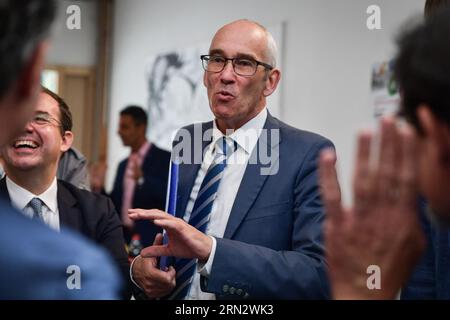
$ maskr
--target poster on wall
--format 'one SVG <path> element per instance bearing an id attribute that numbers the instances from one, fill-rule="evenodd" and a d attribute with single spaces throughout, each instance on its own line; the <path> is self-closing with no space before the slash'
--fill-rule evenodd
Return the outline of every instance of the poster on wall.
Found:
<path id="1" fill-rule="evenodd" d="M 200 56 L 208 53 L 210 42 L 205 43 L 159 53 L 149 57 L 147 65 L 148 106 L 149 122 L 147 135 L 149 140 L 166 150 L 170 151 L 173 138 L 179 128 L 197 122 L 211 121 L 214 117 L 209 107 L 206 89 L 203 83 L 203 77 L 204 71 L 202 67 Z M 280 100 L 280 86 L 268 100 L 268 108 L 272 115 L 279 117 L 281 104 Z M 277 57 L 278 66 L 282 65 L 281 60 L 280 48 L 282 48 L 282 37 L 283 23 L 268 28 L 272 34 L 279 47 Z"/>
<path id="2" fill-rule="evenodd" d="M 374 117 L 377 118 L 387 114 L 394 114 L 399 111 L 400 101 L 400 97 L 398 87 L 394 75 L 394 60 L 390 60 L 379 63 L 375 63 L 372 68 L 371 93 L 371 97 L 374 113 Z"/>
<path id="3" fill-rule="evenodd" d="M 173 137 L 177 130 L 182 127 L 195 122 L 202 122 L 212 120 L 213 116 L 209 108 L 206 90 L 203 84 L 203 71 L 200 58 L 200 55 L 207 51 L 208 44 L 198 46 L 159 54 L 151 58 L 148 65 L 147 76 L 148 91 L 149 95 L 148 102 L 148 111 L 149 117 L 148 136 L 149 140 L 157 144 L 162 148 L 170 150 Z"/>

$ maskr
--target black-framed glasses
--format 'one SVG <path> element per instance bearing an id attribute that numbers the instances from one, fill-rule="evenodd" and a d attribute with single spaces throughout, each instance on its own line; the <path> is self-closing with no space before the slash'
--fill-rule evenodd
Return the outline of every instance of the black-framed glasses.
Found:
<path id="1" fill-rule="evenodd" d="M 260 65 L 269 70 L 273 70 L 273 66 L 253 59 L 237 57 L 238 58 L 226 58 L 222 56 L 218 55 L 201 55 L 200 57 L 204 70 L 208 72 L 218 73 L 223 71 L 228 61 L 232 62 L 233 69 L 235 73 L 241 76 L 252 76 L 256 73 L 258 65 Z"/>

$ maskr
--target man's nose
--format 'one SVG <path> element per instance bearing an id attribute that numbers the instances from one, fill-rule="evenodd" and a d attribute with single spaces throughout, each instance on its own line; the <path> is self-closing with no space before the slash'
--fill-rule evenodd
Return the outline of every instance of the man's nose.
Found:
<path id="1" fill-rule="evenodd" d="M 32 120 L 31 120 L 27 122 L 25 128 L 24 128 L 26 132 L 31 132 L 36 128 L 34 128 Z"/>
<path id="2" fill-rule="evenodd" d="M 220 75 L 220 79 L 222 83 L 226 84 L 233 83 L 236 79 L 236 74 L 235 74 L 233 66 L 232 61 L 228 61 L 224 68 L 221 72 Z"/>

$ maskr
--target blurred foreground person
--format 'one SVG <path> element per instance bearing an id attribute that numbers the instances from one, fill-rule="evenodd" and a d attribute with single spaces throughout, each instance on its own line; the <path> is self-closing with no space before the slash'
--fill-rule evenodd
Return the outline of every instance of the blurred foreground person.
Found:
<path id="1" fill-rule="evenodd" d="M 354 203 L 352 208 L 343 208 L 334 165 L 336 158 L 334 152 L 328 150 L 322 154 L 320 162 L 321 182 L 327 213 L 326 229 L 325 234 L 333 298 L 354 299 L 390 299 L 394 298 L 411 273 L 425 246 L 424 236 L 418 218 L 418 192 L 424 195 L 431 209 L 434 219 L 441 224 L 448 224 L 450 218 L 450 119 L 450 11 L 446 9 L 433 16 L 421 25 L 404 33 L 398 41 L 399 51 L 396 61 L 396 72 L 402 95 L 402 113 L 411 125 L 397 126 L 394 118 L 382 119 L 379 155 L 376 160 L 370 150 L 375 136 L 369 131 L 359 134 L 357 156 L 354 177 Z"/>

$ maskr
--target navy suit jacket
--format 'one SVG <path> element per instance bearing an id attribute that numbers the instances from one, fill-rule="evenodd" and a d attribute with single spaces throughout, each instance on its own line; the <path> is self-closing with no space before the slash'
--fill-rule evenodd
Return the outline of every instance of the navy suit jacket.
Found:
<path id="1" fill-rule="evenodd" d="M 120 279 L 119 275 L 109 256 L 101 249 L 70 231 L 62 233 L 57 233 L 41 223 L 29 219 L 14 210 L 1 199 L 0 204 L 0 299 L 113 299 L 118 298 Z M 70 276 L 75 274 L 68 267 L 77 266 L 81 272 L 81 289 L 70 290 L 67 285 Z"/>
<path id="2" fill-rule="evenodd" d="M 61 227 L 74 229 L 105 248 L 115 260 L 118 268 L 120 268 L 123 280 L 123 283 L 127 284 L 123 293 L 124 298 L 129 299 L 131 295 L 131 283 L 129 279 L 129 266 L 127 254 L 125 250 L 122 226 L 112 202 L 105 196 L 79 189 L 71 184 L 64 181 L 58 180 L 58 187 L 57 198 L 60 222 Z M 0 195 L 5 199 L 10 201 L 5 179 L 0 180 Z"/>
<path id="3" fill-rule="evenodd" d="M 264 129 L 279 131 L 279 142 L 271 145 L 271 130 L 265 142 L 260 138 L 254 153 L 260 148 L 269 149 L 274 155 L 279 148 L 279 156 L 273 164 L 274 168 L 278 167 L 278 172 L 273 175 L 261 175 L 261 168 L 268 167 L 258 160 L 256 164 L 248 164 L 233 205 L 223 238 L 217 240 L 217 246 L 211 272 L 208 279 L 202 277 L 201 286 L 203 291 L 214 293 L 220 299 L 260 298 L 265 299 L 323 299 L 329 297 L 329 292 L 322 240 L 322 223 L 324 219 L 324 211 L 319 191 L 317 171 L 319 151 L 326 147 L 334 147 L 330 141 L 318 135 L 291 127 L 276 119 L 269 114 Z M 177 217 L 183 217 L 202 159 L 193 164 L 181 164 L 179 171 L 179 190 L 177 204 Z M 184 150 L 178 155 L 183 155 L 189 148 L 192 157 L 196 157 L 193 150 L 196 141 L 201 145 L 203 150 L 211 143 L 210 139 L 198 142 L 199 135 L 193 132 L 202 133 L 212 128 L 213 122 L 191 125 L 183 129 L 191 134 L 192 139 L 184 139 L 180 131 L 174 140 L 174 150 Z"/>
<path id="4" fill-rule="evenodd" d="M 409 281 L 402 291 L 401 299 L 414 300 L 422 299 L 433 300 L 437 299 L 450 300 L 450 232 L 432 224 L 426 212 L 426 204 L 422 201 L 420 215 L 423 229 L 427 239 L 427 247 L 422 259 L 415 269 Z"/>
<path id="5" fill-rule="evenodd" d="M 136 185 L 132 204 L 132 208 L 153 209 L 165 210 L 165 204 L 170 157 L 170 153 L 159 148 L 152 144 L 143 162 L 142 167 L 144 182 L 142 185 Z M 113 189 L 110 196 L 118 212 L 121 213 L 123 193 L 123 180 L 128 161 L 128 157 L 120 163 L 118 167 Z M 153 244 L 156 234 L 162 230 L 146 220 L 135 221 L 135 226 L 136 232 L 140 234 L 142 244 L 146 247 Z"/>

